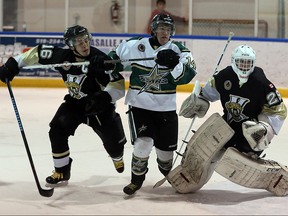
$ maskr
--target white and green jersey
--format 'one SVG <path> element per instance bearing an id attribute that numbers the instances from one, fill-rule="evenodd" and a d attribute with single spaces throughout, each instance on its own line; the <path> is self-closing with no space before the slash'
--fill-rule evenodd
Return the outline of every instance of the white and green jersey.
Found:
<path id="1" fill-rule="evenodd" d="M 191 52 L 179 42 L 170 41 L 164 45 L 157 47 L 152 47 L 148 38 L 135 37 L 121 42 L 114 51 L 108 54 L 114 59 L 129 59 L 155 57 L 160 50 L 171 49 L 176 52 L 177 52 L 180 58 L 178 63 L 173 70 L 157 64 L 154 60 L 142 61 L 135 61 L 123 62 L 117 65 L 115 71 L 119 72 L 129 65 L 131 65 L 130 85 L 125 100 L 125 104 L 144 109 L 155 111 L 171 111 L 176 110 L 176 89 L 177 85 L 181 85 L 189 83 L 196 74 L 196 66 Z"/>

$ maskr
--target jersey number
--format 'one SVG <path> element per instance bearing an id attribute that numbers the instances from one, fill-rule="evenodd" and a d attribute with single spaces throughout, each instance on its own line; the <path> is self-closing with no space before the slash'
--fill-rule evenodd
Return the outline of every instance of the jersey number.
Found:
<path id="1" fill-rule="evenodd" d="M 53 50 L 51 50 L 55 47 L 51 45 L 42 45 L 42 47 L 39 53 L 40 57 L 43 59 L 50 59 L 52 56 Z"/>
<path id="2" fill-rule="evenodd" d="M 280 103 L 281 99 L 281 98 L 280 94 L 277 90 L 275 94 L 275 92 L 271 92 L 267 95 L 267 99 L 268 103 L 270 106 Z"/>

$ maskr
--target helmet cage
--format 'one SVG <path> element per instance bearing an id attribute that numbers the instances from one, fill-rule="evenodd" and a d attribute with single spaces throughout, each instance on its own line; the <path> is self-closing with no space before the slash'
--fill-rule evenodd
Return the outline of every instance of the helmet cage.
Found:
<path id="1" fill-rule="evenodd" d="M 254 70 L 255 66 L 256 56 L 255 52 L 250 46 L 244 45 L 240 45 L 242 46 L 237 47 L 232 54 L 231 61 L 231 65 L 233 69 L 233 70 L 237 75 L 240 82 L 241 83 L 245 83 L 247 82 L 250 75 Z"/>
<path id="2" fill-rule="evenodd" d="M 157 31 L 156 31 L 159 25 L 159 24 L 163 24 L 163 25 L 171 27 L 170 36 L 174 36 L 176 30 L 174 21 L 171 16 L 170 16 L 166 14 L 158 14 L 154 16 L 151 23 L 151 36 L 156 35 Z"/>

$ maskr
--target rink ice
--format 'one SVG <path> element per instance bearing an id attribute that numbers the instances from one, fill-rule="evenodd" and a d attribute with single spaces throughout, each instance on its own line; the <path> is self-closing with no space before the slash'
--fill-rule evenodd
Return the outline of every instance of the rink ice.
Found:
<path id="1" fill-rule="evenodd" d="M 155 183 L 163 177 L 158 170 L 156 161 L 155 150 L 152 151 L 149 161 L 149 171 L 142 189 L 132 198 L 126 197 L 122 191 L 123 187 L 130 182 L 130 166 L 132 150 L 126 114 L 127 108 L 124 104 L 123 99 L 118 102 L 117 110 L 121 115 L 128 141 L 125 147 L 124 159 L 126 167 L 124 173 L 118 174 L 113 167 L 112 160 L 108 156 L 97 135 L 86 125 L 79 126 L 74 137 L 70 138 L 70 149 L 73 160 L 71 177 L 68 187 L 56 188 L 52 197 L 46 198 L 39 195 L 16 119 L 7 88 L 1 86 L 0 91 L 0 165 L 1 169 L 0 176 L 0 214 L 50 215 L 62 214 L 71 215 L 179 215 L 257 215 L 288 215 L 287 205 L 288 197 L 276 197 L 266 191 L 262 190 L 245 188 L 228 181 L 215 173 L 207 184 L 199 192 L 192 194 L 178 194 L 167 182 L 157 189 L 152 188 Z M 67 91 L 63 88 L 54 89 L 48 88 L 13 88 L 14 94 L 40 183 L 45 189 L 45 178 L 52 173 L 53 167 L 51 152 L 48 134 L 49 127 L 48 125 Z M 283 164 L 288 165 L 287 131 L 288 125 L 286 121 L 279 135 L 275 137 L 271 145 L 266 151 L 266 158 L 273 159 Z M 214 102 L 205 117 L 201 119 L 196 119 L 192 129 L 196 129 L 214 112 L 223 113 L 219 102 Z M 179 149 L 190 125 L 191 120 L 179 117 Z M 177 99 L 179 108 L 183 100 L 187 97 L 188 93 L 178 93 Z M 179 156 L 175 166 L 180 163 Z M 288 99 L 284 99 L 287 106 Z"/>

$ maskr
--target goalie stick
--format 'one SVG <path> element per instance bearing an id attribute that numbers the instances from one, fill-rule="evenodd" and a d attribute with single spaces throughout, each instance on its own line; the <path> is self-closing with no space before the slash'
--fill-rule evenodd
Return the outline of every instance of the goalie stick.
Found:
<path id="1" fill-rule="evenodd" d="M 216 73 L 220 64 L 220 62 L 221 62 L 225 52 L 226 52 L 226 50 L 231 40 L 234 35 L 234 34 L 233 32 L 229 32 L 228 38 L 225 45 L 221 55 L 217 63 L 215 68 L 214 73 Z"/>
<path id="2" fill-rule="evenodd" d="M 33 65 L 25 66 L 21 69 L 31 69 L 42 68 L 46 69 L 50 68 L 61 67 L 76 66 L 89 65 L 90 63 L 89 61 L 86 61 L 82 62 L 75 62 L 69 63 L 71 62 L 55 64 L 39 65 Z M 117 63 L 133 61 L 142 61 L 155 60 L 155 58 L 153 57 L 149 57 L 147 58 L 143 58 L 125 59 L 107 60 L 104 61 L 104 63 Z"/>
<path id="3" fill-rule="evenodd" d="M 195 121 L 196 117 L 196 115 L 193 116 L 195 117 L 193 117 L 188 130 L 182 142 L 181 146 L 179 150 L 179 154 L 180 153 L 184 145 L 184 143 L 187 143 L 187 141 L 186 141 L 188 136 Z M 194 85 L 193 92 L 194 93 L 198 96 L 200 93 L 201 89 L 200 82 L 197 80 L 196 80 Z M 165 177 L 156 183 L 153 187 L 153 188 L 157 188 L 161 186 L 167 179 L 166 175 Z M 178 154 L 177 154 L 173 162 L 172 167 L 173 167 L 178 157 Z"/>
<path id="4" fill-rule="evenodd" d="M 24 130 L 21 120 L 16 103 L 12 89 L 9 79 L 6 79 L 6 81 L 10 96 L 15 113 L 16 117 L 19 127 L 24 143 L 29 160 L 32 170 L 37 187 L 40 195 L 44 196 L 45 197 L 50 197 L 52 196 L 54 192 L 54 188 L 48 189 L 43 189 L 40 184 L 39 181 L 33 161 L 29 147 Z"/>
<path id="5" fill-rule="evenodd" d="M 228 38 L 222 52 L 220 57 L 217 63 L 215 68 L 214 73 L 217 73 L 218 68 L 222 59 L 231 40 L 234 35 L 234 33 L 233 32 L 229 32 Z M 188 143 L 186 141 L 186 139 L 189 133 L 193 123 L 194 123 L 196 117 L 195 115 L 192 119 L 192 121 L 188 131 L 184 139 L 180 149 L 181 150 L 184 143 Z M 154 188 L 160 187 L 167 179 L 167 177 L 166 177 L 162 179 L 156 183 L 153 187 Z M 172 168 L 175 163 L 178 156 L 178 153 L 174 161 L 173 162 Z M 200 85 L 196 79 L 195 86 L 196 84 L 200 86 Z M 200 93 L 199 91 L 198 95 Z"/>
<path id="6" fill-rule="evenodd" d="M 183 146 L 185 142 L 186 143 L 187 143 L 186 138 L 187 140 L 188 135 L 190 132 L 196 118 L 196 117 L 195 115 L 192 119 L 191 123 L 182 143 L 181 147 L 180 147 L 179 151 L 180 153 Z M 157 182 L 156 183 L 153 187 L 153 188 L 157 188 L 161 186 L 167 179 L 166 175 L 164 178 Z M 173 162 L 172 167 L 173 167 L 178 157 L 178 154 L 177 154 Z"/>

